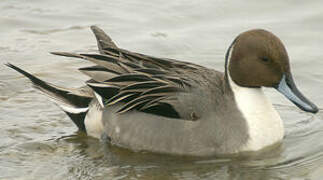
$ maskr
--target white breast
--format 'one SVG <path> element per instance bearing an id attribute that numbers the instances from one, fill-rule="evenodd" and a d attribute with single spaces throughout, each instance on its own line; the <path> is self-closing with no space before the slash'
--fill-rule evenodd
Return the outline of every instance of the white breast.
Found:
<path id="1" fill-rule="evenodd" d="M 274 144 L 282 140 L 284 135 L 284 130 L 282 121 L 277 111 L 273 107 L 271 102 L 267 98 L 263 92 L 262 88 L 250 88 L 242 87 L 236 84 L 229 77 L 229 81 L 231 86 L 239 109 L 245 118 L 247 122 L 248 130 L 250 138 L 246 144 L 238 151 L 257 151 L 263 148 Z"/>

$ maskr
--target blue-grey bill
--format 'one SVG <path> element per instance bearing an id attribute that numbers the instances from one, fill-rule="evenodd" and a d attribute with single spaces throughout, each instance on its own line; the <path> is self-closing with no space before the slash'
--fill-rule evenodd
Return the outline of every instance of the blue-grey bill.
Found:
<path id="1" fill-rule="evenodd" d="M 316 113 L 318 112 L 318 110 L 317 106 L 308 100 L 297 88 L 291 76 L 292 75 L 283 75 L 283 76 L 279 84 L 275 88 L 287 98 L 297 106 L 301 109 L 307 112 Z"/>

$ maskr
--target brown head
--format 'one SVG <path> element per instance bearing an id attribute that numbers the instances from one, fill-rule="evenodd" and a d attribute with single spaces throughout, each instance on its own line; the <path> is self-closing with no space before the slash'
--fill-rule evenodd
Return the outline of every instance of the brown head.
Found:
<path id="1" fill-rule="evenodd" d="M 240 34 L 234 41 L 227 52 L 226 63 L 226 77 L 230 77 L 234 83 L 240 86 L 252 88 L 269 87 L 273 87 L 283 94 L 296 105 L 302 109 L 314 113 L 318 111 L 317 107 L 302 95 L 296 87 L 291 74 L 288 54 L 283 44 L 280 39 L 270 32 L 260 29 L 252 30 Z"/>

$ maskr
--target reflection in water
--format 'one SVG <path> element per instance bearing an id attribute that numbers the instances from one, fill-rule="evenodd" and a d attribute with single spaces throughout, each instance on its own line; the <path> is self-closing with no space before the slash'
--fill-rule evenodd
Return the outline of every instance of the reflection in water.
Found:
<path id="1" fill-rule="evenodd" d="M 145 152 L 134 152 L 116 147 L 110 145 L 88 137 L 79 135 L 61 139 L 55 144 L 61 149 L 65 149 L 66 156 L 69 157 L 68 165 L 64 164 L 68 170 L 62 177 L 68 176 L 72 178 L 83 177 L 120 177 L 147 179 L 155 178 L 162 179 L 177 178 L 184 179 L 188 178 L 197 179 L 211 178 L 218 179 L 271 179 L 277 177 L 285 177 L 284 175 L 292 172 L 297 175 L 301 175 L 304 170 L 313 169 L 318 162 L 322 160 L 322 153 L 313 151 L 305 157 L 292 157 L 288 158 L 285 153 L 286 149 L 285 145 L 280 146 L 271 151 L 242 157 L 221 158 L 219 157 L 203 158 L 183 157 L 176 157 Z M 52 152 L 52 147 L 48 149 Z M 49 148 L 41 148 L 45 150 Z"/>
<path id="2" fill-rule="evenodd" d="M 62 4 L 47 0 L 40 1 L 0 1 L 1 38 L 0 51 L 0 64 L 7 62 L 16 64 L 50 82 L 71 87 L 81 86 L 86 77 L 77 72 L 76 68 L 87 66 L 83 61 L 58 58 L 47 54 L 51 51 L 96 52 L 95 40 L 88 27 L 92 25 L 99 25 L 117 41 L 119 46 L 127 49 L 157 56 L 186 60 L 217 69 L 223 70 L 224 54 L 233 37 L 243 31 L 253 28 L 265 28 L 275 33 L 282 39 L 288 50 L 294 77 L 301 90 L 320 107 L 323 105 L 322 59 L 321 43 L 323 39 L 321 35 L 322 25 L 321 1 L 293 2 L 282 2 L 277 0 L 260 2 L 252 0 L 244 1 L 205 1 L 201 2 L 176 0 L 165 3 L 161 0 L 144 2 L 135 0 L 130 2 L 94 0 L 90 3 L 84 2 L 67 1 Z M 75 127 L 65 114 L 44 96 L 39 95 L 38 91 L 33 89 L 27 80 L 4 66 L 0 65 L 0 179 L 153 179 L 289 179 L 293 178 L 304 179 L 323 179 L 323 113 L 314 115 L 302 112 L 288 102 L 276 92 L 266 91 L 275 105 L 284 121 L 286 134 L 283 143 L 273 149 L 249 155 L 227 158 L 219 157 L 199 158 L 177 157 L 141 152 L 135 152 L 115 147 L 98 140 L 75 133 Z"/>
<path id="3" fill-rule="evenodd" d="M 38 179 L 45 177 L 54 177 L 54 179 L 64 179 L 67 177 L 73 179 L 87 179 L 103 177 L 110 178 L 165 179 L 179 178 L 180 179 L 206 179 L 210 178 L 215 179 L 270 179 L 279 177 L 284 179 L 292 176 L 301 176 L 317 166 L 322 160 L 323 155 L 319 150 L 323 148 L 323 144 L 315 146 L 304 151 L 305 147 L 313 140 L 323 136 L 323 132 L 318 129 L 323 129 L 322 125 L 314 127 L 307 123 L 317 123 L 318 120 L 310 120 L 312 116 L 305 113 L 300 115 L 301 121 L 297 120 L 294 124 L 289 124 L 287 128 L 291 128 L 292 130 L 281 145 L 269 151 L 229 158 L 213 157 L 206 158 L 178 157 L 156 154 L 145 152 L 133 152 L 129 150 L 116 147 L 93 138 L 88 137 L 83 134 L 72 134 L 65 137 L 61 136 L 35 141 L 23 138 L 27 142 L 10 145 L 2 149 L 0 156 L 6 167 L 22 167 L 27 170 L 19 172 L 25 177 Z M 7 131 L 13 131 L 12 138 L 20 140 L 22 134 L 28 133 L 20 129 L 15 128 Z M 299 131 L 304 131 L 301 127 L 296 124 L 305 123 L 305 126 L 311 126 L 310 133 L 300 135 Z M 289 112 L 291 107 L 284 108 L 280 106 L 280 113 Z M 8 173 L 14 174 L 14 170 L 3 169 Z M 294 110 L 294 117 L 298 114 L 296 107 Z M 41 133 L 47 133 L 38 130 Z"/>
<path id="4" fill-rule="evenodd" d="M 31 160 L 35 158 L 39 159 L 37 167 L 33 172 L 35 178 L 40 177 L 45 172 L 49 173 L 48 177 L 54 176 L 58 179 L 67 177 L 72 178 L 96 178 L 100 177 L 121 178 L 131 179 L 129 178 L 150 179 L 154 178 L 161 179 L 170 179 L 174 178 L 185 179 L 206 179 L 210 178 L 215 179 L 259 179 L 288 178 L 290 173 L 297 176 L 303 176 L 303 174 L 316 167 L 319 162 L 322 162 L 322 153 L 317 149 L 307 150 L 307 154 L 304 154 L 304 147 L 307 143 L 309 136 L 297 139 L 297 145 L 289 141 L 296 141 L 293 136 L 287 137 L 283 144 L 273 150 L 255 154 L 243 156 L 227 158 L 214 157 L 208 158 L 178 157 L 156 154 L 145 152 L 134 152 L 113 146 L 93 138 L 87 137 L 83 134 L 77 134 L 67 137 L 38 142 L 26 143 L 18 145 L 18 152 L 12 157 L 21 157 L 24 153 L 25 157 L 24 162 Z M 63 166 L 64 171 L 62 171 L 58 174 L 52 172 L 51 166 L 45 161 L 49 161 L 57 166 Z M 314 135 L 318 137 L 322 136 L 322 132 L 313 129 Z M 284 109 L 279 110 L 284 112 Z M 303 148 L 297 148 L 299 146 Z"/>

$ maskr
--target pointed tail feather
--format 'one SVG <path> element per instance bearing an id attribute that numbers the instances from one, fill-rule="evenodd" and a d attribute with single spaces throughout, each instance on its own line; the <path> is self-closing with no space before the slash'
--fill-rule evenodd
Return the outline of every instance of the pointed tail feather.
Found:
<path id="1" fill-rule="evenodd" d="M 96 26 L 91 26 L 91 30 L 92 30 L 97 40 L 98 47 L 101 54 L 106 54 L 103 51 L 104 49 L 109 48 L 119 48 L 116 45 L 108 35 L 101 29 Z"/>
<path id="2" fill-rule="evenodd" d="M 43 92 L 55 101 L 64 111 L 72 120 L 80 130 L 85 131 L 84 120 L 89 104 L 93 98 L 89 92 L 84 92 L 84 88 L 79 89 L 81 90 L 63 88 L 46 82 L 21 69 L 13 64 L 7 63 L 5 65 L 13 69 L 27 77 L 33 84 L 35 88 L 36 88 Z"/>

